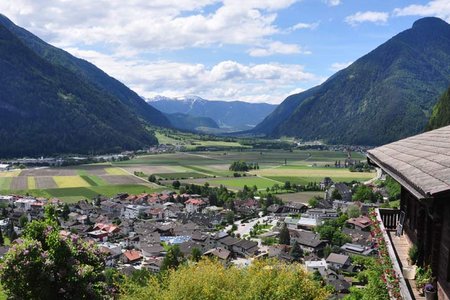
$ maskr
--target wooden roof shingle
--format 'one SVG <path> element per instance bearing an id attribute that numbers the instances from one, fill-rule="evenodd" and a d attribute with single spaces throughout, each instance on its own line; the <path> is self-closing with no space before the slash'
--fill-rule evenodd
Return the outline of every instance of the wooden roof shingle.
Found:
<path id="1" fill-rule="evenodd" d="M 439 193 L 450 192 L 450 126 L 446 126 L 441 128 L 397 141 L 368 151 L 368 159 L 380 167 L 416 196 L 419 198 L 428 198 Z"/>

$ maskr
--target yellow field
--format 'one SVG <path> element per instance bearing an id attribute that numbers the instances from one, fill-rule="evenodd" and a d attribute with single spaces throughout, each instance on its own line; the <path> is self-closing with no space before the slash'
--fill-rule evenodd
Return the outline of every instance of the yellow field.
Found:
<path id="1" fill-rule="evenodd" d="M 18 176 L 21 172 L 21 170 L 15 170 L 11 171 L 4 171 L 0 172 L 0 177 L 14 177 Z"/>
<path id="2" fill-rule="evenodd" d="M 123 170 L 124 169 L 118 168 L 105 168 L 105 171 L 110 175 L 130 175 L 130 174 Z"/>
<path id="3" fill-rule="evenodd" d="M 36 182 L 34 177 L 33 176 L 29 176 L 28 175 L 27 180 L 28 189 L 36 189 Z"/>
<path id="4" fill-rule="evenodd" d="M 84 180 L 81 177 L 77 176 L 53 176 L 54 181 L 55 181 L 59 188 L 81 187 L 90 187 L 90 185 Z"/>
<path id="5" fill-rule="evenodd" d="M 256 174 L 262 176 L 281 176 L 304 177 L 335 177 L 358 178 L 365 178 L 369 179 L 375 177 L 376 173 L 355 172 L 351 172 L 347 169 L 325 168 L 318 168 L 310 167 L 308 168 L 295 168 L 291 169 L 287 168 L 278 168 L 262 169 L 250 172 L 253 174 Z"/>

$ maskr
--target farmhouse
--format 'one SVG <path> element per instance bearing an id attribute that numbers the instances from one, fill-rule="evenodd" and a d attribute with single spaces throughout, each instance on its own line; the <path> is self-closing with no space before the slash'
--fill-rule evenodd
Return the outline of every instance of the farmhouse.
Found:
<path id="1" fill-rule="evenodd" d="M 368 151 L 368 162 L 379 167 L 401 185 L 401 192 L 400 209 L 397 213 L 397 218 L 392 225 L 392 210 L 389 214 L 380 209 L 379 216 L 387 229 L 397 229 L 398 233 L 402 234 L 418 247 L 418 265 L 431 265 L 432 273 L 436 276 L 439 299 L 450 299 L 450 293 L 450 162 L 450 125 L 442 128 L 411 137 L 389 144 Z"/>
<path id="2" fill-rule="evenodd" d="M 346 255 L 332 253 L 327 257 L 326 261 L 330 267 L 336 270 L 344 269 L 345 268 L 349 267 L 351 263 L 350 261 L 350 257 Z"/>
<path id="3" fill-rule="evenodd" d="M 351 228 L 363 231 L 369 231 L 370 227 L 370 219 L 366 216 L 359 216 L 361 217 L 353 218 L 347 220 L 346 225 L 350 228 Z"/>

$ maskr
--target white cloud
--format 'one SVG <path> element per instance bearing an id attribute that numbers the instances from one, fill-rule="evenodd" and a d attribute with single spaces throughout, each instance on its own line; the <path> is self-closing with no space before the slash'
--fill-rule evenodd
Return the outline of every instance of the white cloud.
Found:
<path id="1" fill-rule="evenodd" d="M 397 16 L 435 16 L 443 19 L 450 23 L 450 1 L 446 0 L 435 0 L 431 1 L 424 5 L 415 5 L 417 4 L 407 6 L 403 8 L 398 8 L 394 10 L 394 15 Z"/>
<path id="2" fill-rule="evenodd" d="M 68 1 L 60 0 L 56 1 L 48 0 L 1 0 L 0 5 L 0 11 L 8 16 L 15 22 L 58 46 L 62 46 L 106 44 L 125 51 L 159 51 L 163 49 L 177 49 L 189 47 L 200 47 L 227 44 L 250 45 L 266 40 L 271 36 L 281 30 L 274 24 L 277 17 L 276 11 L 289 7 L 297 0 L 280 0 L 276 1 L 266 0 L 226 0 L 222 1 L 214 0 L 186 0 L 182 1 L 170 0 L 166 1 L 162 0 L 153 1 L 143 0 L 126 1 L 120 0 L 102 0 L 94 1 L 88 0 Z"/>
<path id="3" fill-rule="evenodd" d="M 170 96 L 191 95 L 199 95 L 208 99 L 239 100 L 254 102 L 268 101 L 274 103 L 281 102 L 289 92 L 300 87 L 308 87 L 321 81 L 322 79 L 304 70 L 303 65 L 274 63 L 258 64 L 241 63 L 225 58 L 221 59 L 220 48 L 224 45 L 239 45 L 252 56 L 266 56 L 278 54 L 306 54 L 311 53 L 298 45 L 283 43 L 276 40 L 275 36 L 286 31 L 276 25 L 277 12 L 287 8 L 299 0 L 151 0 L 135 0 L 131 1 L 115 0 L 79 0 L 75 1 L 59 0 L 0 0 L 0 11 L 16 23 L 56 46 L 64 49 L 79 57 L 89 60 L 112 76 L 118 79 L 143 96 L 150 97 L 159 94 Z M 189 63 L 189 57 L 184 57 L 185 62 L 178 62 L 173 58 L 179 49 L 193 48 L 194 47 L 210 47 L 213 51 L 218 50 L 218 62 L 211 65 Z M 296 29 L 307 28 L 306 24 L 298 25 Z M 314 24 L 309 24 L 313 30 Z"/>
<path id="4" fill-rule="evenodd" d="M 319 22 L 314 22 L 316 23 L 298 23 L 290 28 L 291 32 L 292 31 L 303 29 L 311 29 L 311 30 L 315 29 L 319 26 Z"/>
<path id="5" fill-rule="evenodd" d="M 330 68 L 331 71 L 336 72 L 343 69 L 347 67 L 353 63 L 352 61 L 348 62 L 337 62 L 332 64 Z"/>
<path id="6" fill-rule="evenodd" d="M 146 61 L 135 59 L 126 59 L 119 57 L 105 55 L 95 51 L 89 51 L 72 48 L 69 50 L 72 54 L 90 61 L 116 78 L 122 81 L 139 94 L 148 98 L 158 95 L 172 96 L 191 95 L 198 95 L 207 99 L 224 100 L 240 100 L 252 102 L 258 102 L 267 101 L 273 103 L 280 103 L 289 92 L 301 86 L 309 86 L 320 82 L 324 79 L 305 71 L 302 65 L 289 65 L 273 63 L 263 64 L 242 64 L 235 61 L 223 61 L 211 67 L 200 64 L 192 64 L 161 60 L 157 61 Z"/>
<path id="7" fill-rule="evenodd" d="M 271 42 L 261 47 L 255 48 L 250 49 L 248 52 L 250 56 L 259 57 L 268 56 L 276 54 L 282 54 L 286 55 L 291 54 L 311 54 L 311 52 L 307 50 L 303 50 L 302 48 L 295 44 L 286 44 L 279 42 Z"/>
<path id="8" fill-rule="evenodd" d="M 326 3 L 330 6 L 337 6 L 341 4 L 343 2 L 340 0 L 325 0 Z"/>
<path id="9" fill-rule="evenodd" d="M 367 22 L 369 22 L 377 24 L 385 24 L 389 18 L 389 14 L 385 12 L 367 11 L 365 12 L 358 12 L 345 18 L 345 22 L 353 26 L 355 26 L 360 23 Z"/>

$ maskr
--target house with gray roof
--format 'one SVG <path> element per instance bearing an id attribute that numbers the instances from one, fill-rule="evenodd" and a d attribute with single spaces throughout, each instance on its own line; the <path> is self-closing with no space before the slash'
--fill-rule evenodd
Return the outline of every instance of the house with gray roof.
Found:
<path id="1" fill-rule="evenodd" d="M 290 242 L 292 246 L 296 241 L 300 247 L 304 252 L 315 253 L 321 253 L 326 246 L 327 245 L 327 241 L 320 239 L 320 235 L 316 233 L 310 231 L 298 230 L 289 230 L 290 236 Z"/>
<path id="2" fill-rule="evenodd" d="M 345 269 L 351 265 L 350 257 L 349 256 L 335 253 L 331 253 L 326 259 L 327 264 L 328 262 L 329 267 L 334 269 L 337 270 Z"/>
<path id="3" fill-rule="evenodd" d="M 405 234 L 418 247 L 418 265 L 429 265 L 437 281 L 438 299 L 450 299 L 450 178 L 450 126 L 447 126 L 397 141 L 368 151 L 367 157 L 369 163 L 381 169 L 401 185 L 400 208 L 399 212 L 394 220 L 380 209 L 379 215 L 386 229 L 396 228 L 399 235 Z M 390 216 L 396 212 L 389 212 Z"/>

